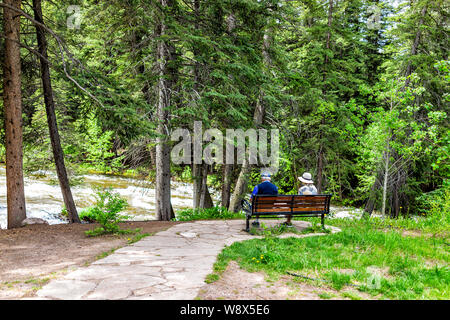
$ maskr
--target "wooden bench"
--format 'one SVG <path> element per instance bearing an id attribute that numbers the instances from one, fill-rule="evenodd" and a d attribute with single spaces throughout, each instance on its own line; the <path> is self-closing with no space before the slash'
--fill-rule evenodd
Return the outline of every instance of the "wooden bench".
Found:
<path id="1" fill-rule="evenodd" d="M 279 218 L 280 216 L 303 217 L 321 217 L 322 226 L 324 229 L 324 221 L 325 215 L 329 213 L 330 202 L 332 195 L 280 195 L 276 196 L 270 195 L 257 195 L 252 198 L 252 202 L 245 205 L 243 200 L 243 207 L 246 214 L 246 231 L 250 232 L 250 220 L 254 217 Z"/>

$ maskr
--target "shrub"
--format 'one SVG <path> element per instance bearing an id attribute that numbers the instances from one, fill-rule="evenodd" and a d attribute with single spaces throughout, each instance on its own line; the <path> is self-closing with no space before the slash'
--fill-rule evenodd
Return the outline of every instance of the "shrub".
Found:
<path id="1" fill-rule="evenodd" d="M 85 221 L 98 223 L 102 226 L 94 230 L 85 232 L 87 235 L 92 236 L 108 233 L 123 233 L 117 224 L 130 217 L 118 214 L 125 209 L 128 205 L 127 201 L 121 197 L 119 193 L 113 193 L 111 188 L 108 189 L 100 190 L 96 190 L 96 197 L 97 201 L 95 205 L 84 210 L 79 214 L 80 218 Z"/>
<path id="2" fill-rule="evenodd" d="M 443 186 L 440 188 L 416 197 L 417 206 L 417 210 L 420 215 L 427 215 L 437 210 L 442 212 L 449 205 L 450 189 L 450 180 L 446 179 L 444 182 Z"/>

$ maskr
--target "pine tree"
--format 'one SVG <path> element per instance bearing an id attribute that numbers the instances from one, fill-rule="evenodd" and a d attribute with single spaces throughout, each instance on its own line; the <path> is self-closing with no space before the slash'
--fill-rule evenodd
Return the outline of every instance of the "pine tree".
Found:
<path id="1" fill-rule="evenodd" d="M 21 15 L 16 11 L 21 9 L 21 0 L 5 0 L 3 8 L 3 28 L 5 35 L 5 52 L 3 68 L 3 93 L 4 107 L 5 129 L 6 163 L 7 189 L 8 228 L 17 228 L 21 226 L 22 221 L 26 219 L 26 209 L 24 189 L 22 144 L 23 140 L 22 131 L 22 105 L 21 82 L 20 28 Z"/>

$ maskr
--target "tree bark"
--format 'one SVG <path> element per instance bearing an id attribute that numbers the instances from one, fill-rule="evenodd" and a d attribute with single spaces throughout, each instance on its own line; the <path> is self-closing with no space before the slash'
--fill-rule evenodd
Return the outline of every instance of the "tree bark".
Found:
<path id="1" fill-rule="evenodd" d="M 241 169 L 231 200 L 230 199 L 229 211 L 235 212 L 239 211 L 244 193 L 248 192 L 247 191 L 247 184 L 249 176 L 251 172 L 252 166 L 249 160 L 249 156 L 246 155 L 244 158 L 244 162 Z M 265 106 L 262 100 L 262 93 L 257 103 L 254 114 L 254 123 L 255 127 L 260 126 L 263 122 L 265 115 Z"/>
<path id="2" fill-rule="evenodd" d="M 248 180 L 252 167 L 248 158 L 249 157 L 245 155 L 243 164 L 232 196 L 230 202 L 228 211 L 236 212 L 239 211 L 244 193 L 248 192 L 247 191 L 247 184 Z M 263 100 L 264 94 L 261 90 L 258 102 L 257 100 L 253 118 L 253 122 L 256 127 L 260 126 L 264 121 L 266 110 Z M 262 55 L 266 66 L 269 67 L 271 62 L 270 57 L 269 48 L 270 50 L 271 40 L 272 40 L 270 35 L 271 31 L 269 28 L 264 34 L 263 38 L 262 51 Z"/>
<path id="3" fill-rule="evenodd" d="M 383 188 L 382 203 L 382 207 L 381 212 L 384 217 L 386 210 L 386 208 L 387 190 L 388 186 L 389 166 L 389 160 L 390 154 L 389 156 L 389 151 L 386 151 L 384 155 L 385 159 L 384 168 L 384 175 Z"/>
<path id="4" fill-rule="evenodd" d="M 171 179 L 170 162 L 169 131 L 170 117 L 169 109 L 171 102 L 171 91 L 173 83 L 173 71 L 168 64 L 173 64 L 173 60 L 174 46 L 168 41 L 160 38 L 157 45 L 157 57 L 159 72 L 158 88 L 157 118 L 158 122 L 157 131 L 158 137 L 157 139 L 156 152 L 156 214 L 158 220 L 169 221 L 174 217 L 171 202 L 171 194 L 170 183 Z M 163 12 L 159 28 L 160 36 L 162 37 L 168 34 L 168 29 L 165 20 L 165 12 Z M 173 6 L 173 2 L 169 0 L 160 0 L 160 4 L 163 10 L 165 10 Z"/>
<path id="5" fill-rule="evenodd" d="M 323 184 L 323 178 L 324 156 L 324 147 L 322 130 L 325 125 L 325 115 L 322 115 L 321 125 L 319 137 L 319 149 L 317 161 L 317 182 L 316 186 L 319 194 L 323 193 L 322 192 Z M 331 29 L 333 18 L 333 9 L 334 5 L 333 0 L 330 0 L 329 3 L 328 16 L 328 20 L 327 24 L 328 28 L 326 40 L 326 44 L 327 52 L 330 48 L 331 36 Z M 329 64 L 328 51 L 325 56 L 324 65 L 324 73 L 323 77 L 324 87 L 324 94 L 326 94 L 327 90 L 326 80 L 327 76 L 327 65 Z"/>
<path id="6" fill-rule="evenodd" d="M 201 166 L 202 165 L 193 163 L 192 166 L 193 189 L 193 208 L 195 209 L 199 208 L 200 202 L 201 189 L 202 181 L 202 173 Z"/>
<path id="7" fill-rule="evenodd" d="M 81 222 L 78 215 L 76 207 L 74 202 L 64 161 L 64 154 L 61 145 L 55 112 L 55 107 L 51 82 L 49 65 L 48 63 L 47 42 L 45 36 L 45 31 L 41 26 L 35 25 L 38 44 L 38 48 L 40 55 L 41 77 L 43 86 L 44 98 L 51 143 L 55 162 L 56 170 L 60 185 L 61 190 L 66 208 L 68 212 L 69 223 L 79 223 Z M 37 21 L 44 24 L 41 4 L 41 0 L 33 0 L 33 8 L 36 22 Z"/>
<path id="8" fill-rule="evenodd" d="M 329 1 L 328 20 L 328 24 L 327 22 L 328 29 L 326 43 L 326 47 L 328 51 L 330 49 L 331 33 L 331 29 L 333 17 L 333 7 L 334 5 L 333 0 L 331 0 Z M 328 58 L 328 55 L 326 55 L 325 58 L 325 68 L 329 61 Z"/>
<path id="9" fill-rule="evenodd" d="M 226 208 L 228 208 L 230 203 L 231 191 L 231 178 L 233 166 L 230 164 L 226 164 L 224 160 L 224 163 L 222 167 L 222 174 L 224 181 L 222 186 L 221 195 L 221 205 Z"/>
<path id="10" fill-rule="evenodd" d="M 251 165 L 249 164 L 248 157 L 244 157 L 244 162 L 243 164 L 232 196 L 231 199 L 228 210 L 232 212 L 236 212 L 239 211 L 241 203 L 242 197 L 247 190 L 247 184 L 249 176 L 251 169 Z"/>
<path id="11" fill-rule="evenodd" d="M 419 44 L 421 36 L 421 26 L 423 25 L 425 16 L 427 11 L 427 5 L 425 5 L 421 11 L 421 17 L 419 21 L 418 27 L 415 38 L 414 42 L 411 49 L 411 56 L 417 55 L 417 51 Z M 408 77 L 412 74 L 412 65 L 411 61 L 409 61 L 406 69 L 405 76 L 406 78 L 405 83 L 405 87 L 409 86 L 410 80 Z"/>
<path id="12" fill-rule="evenodd" d="M 207 184 L 207 179 L 209 171 L 208 168 L 208 164 L 203 162 L 200 164 L 195 162 L 192 166 L 194 205 L 194 209 L 203 209 L 210 208 L 214 206 Z M 208 83 L 207 75 L 208 73 L 199 61 L 202 61 L 202 53 L 200 48 L 195 41 L 192 48 L 194 56 L 195 62 L 193 70 L 194 76 L 194 85 L 193 87 L 196 98 L 193 98 L 199 100 L 197 97 L 201 97 L 202 84 Z M 194 0 L 193 5 L 195 17 L 194 28 L 198 36 L 201 30 L 200 23 L 199 23 L 202 15 L 203 9 L 201 6 L 201 0 Z M 201 119 L 197 119 L 199 122 Z"/>
<path id="13" fill-rule="evenodd" d="M 208 165 L 204 163 L 202 164 L 193 164 L 193 207 L 196 209 L 200 208 L 201 209 L 210 208 L 214 206 L 207 184 L 208 170 Z"/>
<path id="14" fill-rule="evenodd" d="M 323 178 L 323 165 L 324 159 L 323 146 L 322 141 L 320 143 L 318 158 L 317 163 L 317 184 L 316 186 L 319 194 L 323 193 L 322 192 Z M 322 139 L 322 135 L 320 135 L 320 139 L 321 141 Z"/>
<path id="15" fill-rule="evenodd" d="M 375 200 L 373 195 L 376 189 L 376 181 L 372 186 L 370 191 L 369 193 L 369 197 L 366 203 L 364 208 L 363 217 L 370 217 L 374 209 L 375 205 Z"/>
<path id="16" fill-rule="evenodd" d="M 22 221 L 26 219 L 26 208 L 24 188 L 23 165 L 23 153 L 22 146 L 23 142 L 22 123 L 22 105 L 21 82 L 20 33 L 20 15 L 10 9 L 3 7 L 3 18 L 5 38 L 5 54 L 3 67 L 4 73 L 4 84 L 3 88 L 5 120 L 6 174 L 7 182 L 7 199 L 8 229 L 21 227 Z M 20 9 L 21 5 L 21 0 L 4 0 L 4 4 Z"/>
<path id="17" fill-rule="evenodd" d="M 204 163 L 201 168 L 202 172 L 202 177 L 201 182 L 199 208 L 200 208 L 204 209 L 213 207 L 213 204 L 211 196 L 207 185 L 208 169 L 208 165 Z"/>

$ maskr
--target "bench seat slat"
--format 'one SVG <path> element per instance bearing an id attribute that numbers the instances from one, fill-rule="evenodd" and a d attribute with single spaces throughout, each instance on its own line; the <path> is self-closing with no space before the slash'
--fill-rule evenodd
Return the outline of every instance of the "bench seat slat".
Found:
<path id="1" fill-rule="evenodd" d="M 322 206 L 322 207 L 326 206 L 326 201 L 321 202 L 317 202 L 306 201 L 302 202 L 297 202 L 291 203 L 291 206 L 295 207 L 308 206 L 308 205 L 313 206 Z"/>
<path id="2" fill-rule="evenodd" d="M 311 207 L 297 208 L 293 208 L 292 211 L 295 212 L 311 211 L 316 212 L 320 212 L 325 211 L 325 209 L 322 205 L 322 207 Z"/>
<path id="3" fill-rule="evenodd" d="M 289 208 L 293 207 L 290 205 L 285 203 L 279 204 L 262 204 L 258 203 L 255 209 L 266 208 L 281 208 L 285 207 Z"/>
<path id="4" fill-rule="evenodd" d="M 291 208 L 272 208 L 274 209 L 267 208 L 263 208 L 259 209 L 259 208 L 255 210 L 255 213 L 262 212 L 274 212 L 272 213 L 281 212 L 285 212 L 289 213 L 291 212 Z"/>
<path id="5" fill-rule="evenodd" d="M 295 199 L 290 203 L 320 203 L 324 204 L 326 202 L 326 198 L 322 198 L 324 199 Z"/>

